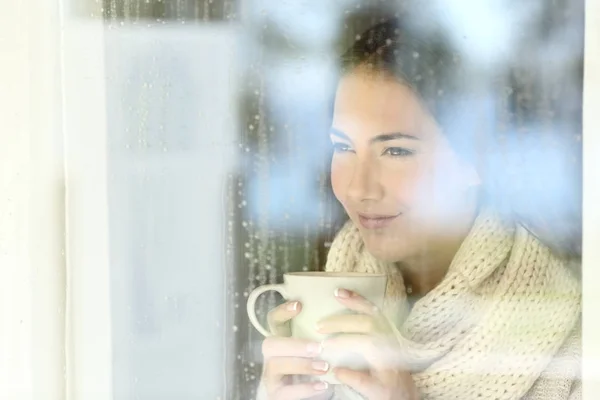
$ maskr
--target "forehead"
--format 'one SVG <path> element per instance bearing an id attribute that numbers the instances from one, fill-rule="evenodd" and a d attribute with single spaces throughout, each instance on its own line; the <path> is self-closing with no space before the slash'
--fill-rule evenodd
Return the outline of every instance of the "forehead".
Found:
<path id="1" fill-rule="evenodd" d="M 375 135 L 388 132 L 399 132 L 424 135 L 430 129 L 424 129 L 434 122 L 421 104 L 418 98 L 408 86 L 384 74 L 374 74 L 362 72 L 352 72 L 341 78 L 337 89 L 333 119 L 333 125 L 349 134 L 353 134 L 353 131 Z"/>

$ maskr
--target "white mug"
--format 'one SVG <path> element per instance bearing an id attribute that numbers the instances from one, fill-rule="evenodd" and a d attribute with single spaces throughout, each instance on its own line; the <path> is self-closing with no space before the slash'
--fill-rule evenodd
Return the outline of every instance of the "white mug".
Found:
<path id="1" fill-rule="evenodd" d="M 360 295 L 377 307 L 382 308 L 385 295 L 387 276 L 383 274 L 376 274 L 345 272 L 294 272 L 284 274 L 284 283 L 260 286 L 250 293 L 247 303 L 247 311 L 251 324 L 265 337 L 273 335 L 270 331 L 261 325 L 256 316 L 255 309 L 255 302 L 261 294 L 271 290 L 280 293 L 286 301 L 299 301 L 302 305 L 302 310 L 296 317 L 291 320 L 291 333 L 292 337 L 320 342 L 328 336 L 316 332 L 316 326 L 319 321 L 331 316 L 342 313 L 346 313 L 350 311 L 336 299 L 334 293 L 337 288 L 350 290 Z M 324 353 L 321 357 L 329 363 L 331 367 L 342 366 L 350 368 L 359 367 L 357 361 L 333 359 Z M 338 383 L 330 373 L 321 378 L 330 383 Z"/>

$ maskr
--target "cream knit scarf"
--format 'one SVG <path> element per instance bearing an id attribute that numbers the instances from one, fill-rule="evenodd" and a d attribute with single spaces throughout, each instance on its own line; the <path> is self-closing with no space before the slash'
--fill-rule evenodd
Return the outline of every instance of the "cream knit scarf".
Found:
<path id="1" fill-rule="evenodd" d="M 394 334 L 408 361 L 417 366 L 412 375 L 423 399 L 499 400 L 523 398 L 555 355 L 577 324 L 581 308 L 580 285 L 559 259 L 522 227 L 505 224 L 491 212 L 484 212 L 477 219 L 470 233 L 461 246 L 450 266 L 447 275 L 437 287 L 416 303 L 410 313 L 407 308 L 405 286 L 395 265 L 378 261 L 365 250 L 357 228 L 350 222 L 343 227 L 332 244 L 325 269 L 331 271 L 386 272 L 390 278 L 387 287 L 385 313 L 395 326 Z M 354 398 L 346 388 L 338 387 L 336 398 Z"/>

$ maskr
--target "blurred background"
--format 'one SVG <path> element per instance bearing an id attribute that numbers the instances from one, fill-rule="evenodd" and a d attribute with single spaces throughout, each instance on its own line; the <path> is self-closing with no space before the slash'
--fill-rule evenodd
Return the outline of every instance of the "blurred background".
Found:
<path id="1" fill-rule="evenodd" d="M 495 194 L 506 211 L 517 214 L 531 231 L 553 244 L 556 251 L 577 260 L 581 247 L 581 115 L 583 67 L 583 0 L 487 1 L 434 0 L 426 3 L 384 0 L 289 1 L 231 0 L 91 0 L 73 2 L 69 12 L 81 22 L 102 20 L 105 81 L 106 143 L 113 399 L 253 399 L 261 370 L 260 335 L 249 325 L 245 311 L 246 296 L 256 286 L 280 281 L 283 272 L 323 268 L 329 244 L 344 218 L 330 191 L 328 173 L 330 152 L 328 134 L 334 90 L 338 75 L 336 58 L 362 32 L 388 14 L 413 13 L 423 26 L 424 33 L 441 32 L 464 62 L 466 74 L 482 88 L 493 107 L 492 118 L 486 121 L 497 135 L 494 150 L 480 149 L 487 171 L 492 171 Z M 258 306 L 261 317 L 280 300 L 274 293 L 262 297 Z"/>

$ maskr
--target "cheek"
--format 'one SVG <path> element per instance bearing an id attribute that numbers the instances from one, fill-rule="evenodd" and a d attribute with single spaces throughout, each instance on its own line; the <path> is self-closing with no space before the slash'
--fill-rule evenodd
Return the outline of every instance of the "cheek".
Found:
<path id="1" fill-rule="evenodd" d="M 445 157 L 441 157 L 436 160 L 431 160 L 416 174 L 417 178 L 413 190 L 414 191 L 412 201 L 416 208 L 420 209 L 422 214 L 426 214 L 437 215 L 442 212 L 455 208 L 456 205 L 464 201 L 462 194 L 464 190 L 463 180 L 460 174 L 460 170 L 450 160 Z"/>
<path id="2" fill-rule="evenodd" d="M 347 188 L 347 182 L 348 178 L 347 169 L 342 167 L 337 162 L 333 161 L 331 167 L 331 179 L 332 189 L 335 196 L 339 202 L 344 203 L 345 193 L 345 188 Z"/>
<path id="3" fill-rule="evenodd" d="M 410 209 L 415 208 L 423 199 L 427 194 L 423 191 L 429 186 L 427 183 L 428 175 L 419 163 L 411 163 L 413 164 L 404 165 L 400 168 L 391 169 L 382 177 L 381 182 L 385 188 L 385 190 L 389 197 L 393 197 L 394 201 L 405 208 Z"/>

